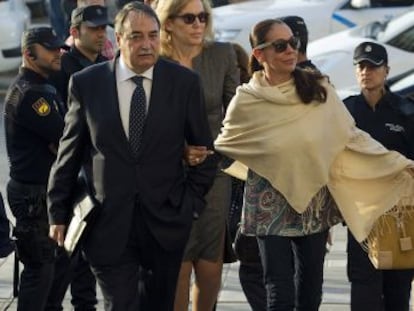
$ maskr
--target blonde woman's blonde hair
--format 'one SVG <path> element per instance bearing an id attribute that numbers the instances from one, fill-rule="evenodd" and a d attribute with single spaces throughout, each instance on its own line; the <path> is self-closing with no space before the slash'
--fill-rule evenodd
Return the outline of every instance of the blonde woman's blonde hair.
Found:
<path id="1" fill-rule="evenodd" d="M 171 42 L 171 37 L 170 33 L 166 30 L 165 25 L 168 19 L 172 18 L 180 14 L 182 9 L 192 0 L 158 0 L 156 7 L 156 12 L 161 24 L 160 37 L 161 51 L 161 55 L 171 57 L 173 48 Z M 204 37 L 204 44 L 208 44 L 214 40 L 213 26 L 212 21 L 212 12 L 211 5 L 209 0 L 200 0 L 203 6 L 205 12 L 209 14 L 209 17 L 207 21 L 206 26 Z"/>

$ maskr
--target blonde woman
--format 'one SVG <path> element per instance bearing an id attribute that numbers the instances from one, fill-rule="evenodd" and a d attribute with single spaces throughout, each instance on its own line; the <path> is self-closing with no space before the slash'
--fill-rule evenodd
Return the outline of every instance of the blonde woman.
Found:
<path id="1" fill-rule="evenodd" d="M 159 0 L 156 10 L 161 22 L 161 54 L 165 57 L 197 72 L 201 77 L 210 127 L 213 137 L 217 137 L 226 108 L 234 94 L 239 81 L 239 74 L 235 52 L 231 44 L 214 42 L 213 40 L 211 8 L 207 0 Z M 192 230 L 183 259 L 177 289 L 175 304 L 175 311 L 188 310 L 191 274 L 194 269 L 195 279 L 192 292 L 193 310 L 212 310 L 220 288 L 224 245 L 226 234 L 226 222 L 231 192 L 231 182 L 229 177 L 221 173 L 217 173 L 214 185 L 206 197 L 207 206 L 198 219 L 194 221 Z"/>

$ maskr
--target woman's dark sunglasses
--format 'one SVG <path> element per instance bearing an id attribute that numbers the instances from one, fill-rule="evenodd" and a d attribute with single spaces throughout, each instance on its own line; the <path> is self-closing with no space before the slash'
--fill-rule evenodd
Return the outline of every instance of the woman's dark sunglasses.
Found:
<path id="1" fill-rule="evenodd" d="M 202 12 L 197 15 L 190 13 L 179 15 L 173 16 L 176 18 L 181 18 L 185 24 L 192 24 L 195 22 L 196 18 L 198 19 L 200 23 L 207 23 L 209 16 L 209 14 L 205 12 Z"/>
<path id="2" fill-rule="evenodd" d="M 271 42 L 267 42 L 259 45 L 254 48 L 257 49 L 263 49 L 270 46 L 273 46 L 275 52 L 280 53 L 284 52 L 287 48 L 289 44 L 290 45 L 292 49 L 297 50 L 300 46 L 300 42 L 298 38 L 293 36 L 288 40 L 281 39 Z"/>

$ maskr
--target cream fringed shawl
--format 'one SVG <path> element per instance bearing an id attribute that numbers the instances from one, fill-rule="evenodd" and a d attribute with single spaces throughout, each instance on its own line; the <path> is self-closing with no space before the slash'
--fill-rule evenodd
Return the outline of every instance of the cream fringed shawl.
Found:
<path id="1" fill-rule="evenodd" d="M 328 94 L 326 103 L 321 104 L 316 102 L 304 106 L 298 96 L 292 80 L 277 86 L 269 86 L 263 77 L 262 72 L 256 72 L 250 82 L 239 87 L 227 110 L 221 133 L 215 141 L 216 150 L 225 155 L 238 161 L 235 166 L 239 165 L 242 170 L 248 168 L 267 179 L 275 189 L 281 192 L 292 207 L 299 213 L 303 213 L 314 196 L 323 186 L 327 185 L 337 204 L 348 226 L 358 241 L 362 241 L 367 237 L 376 219 L 399 202 L 402 196 L 414 196 L 414 183 L 408 173 L 403 170 L 413 163 L 396 152 L 389 151 L 363 131 L 356 128 L 353 119 L 329 83 L 323 82 Z M 230 168 L 229 174 L 240 175 L 240 171 L 233 173 Z"/>

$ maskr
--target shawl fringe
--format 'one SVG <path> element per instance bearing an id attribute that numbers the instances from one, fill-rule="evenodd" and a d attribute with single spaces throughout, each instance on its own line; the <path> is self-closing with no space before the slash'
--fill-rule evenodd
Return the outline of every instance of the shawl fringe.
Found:
<path id="1" fill-rule="evenodd" d="M 367 253 L 374 266 L 378 269 L 405 269 L 414 268 L 414 198 L 406 197 L 400 200 L 398 204 L 379 218 L 368 236 L 369 237 L 360 244 Z"/>

